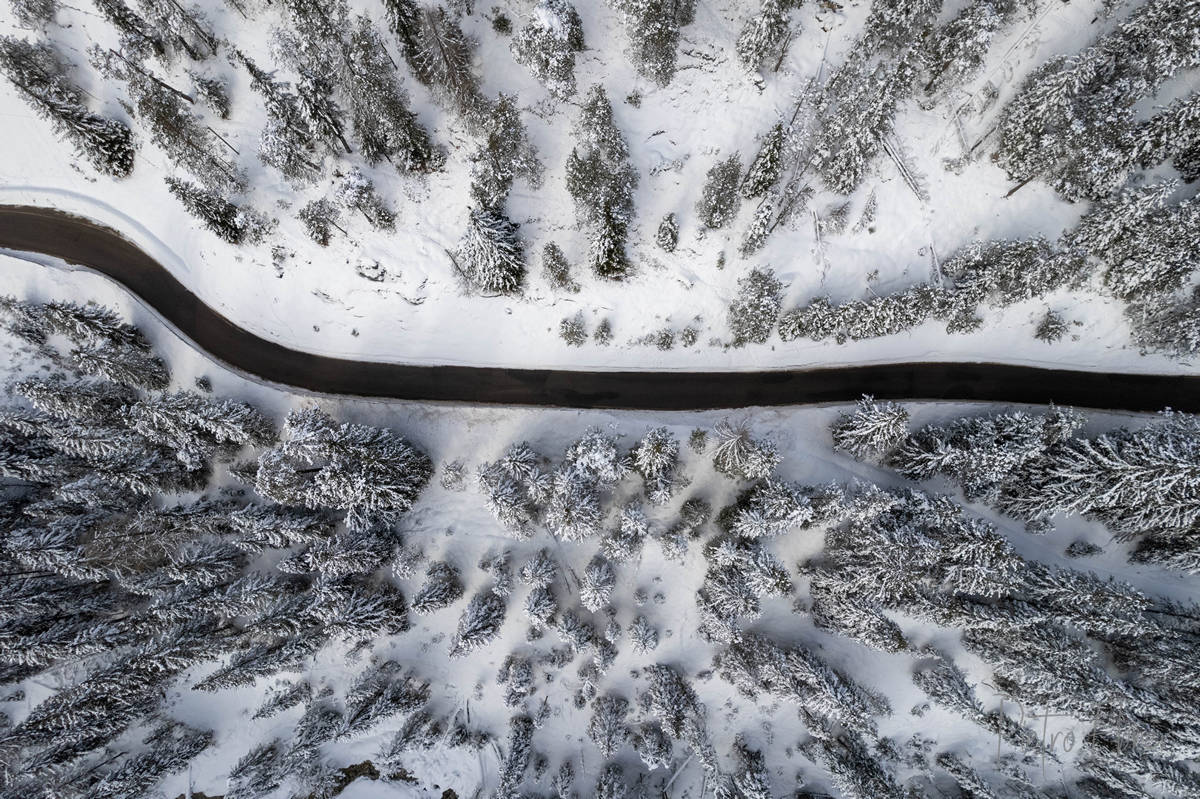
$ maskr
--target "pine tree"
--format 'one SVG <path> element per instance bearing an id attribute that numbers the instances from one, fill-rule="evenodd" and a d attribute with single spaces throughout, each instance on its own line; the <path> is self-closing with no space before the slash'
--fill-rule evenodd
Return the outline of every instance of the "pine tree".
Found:
<path id="1" fill-rule="evenodd" d="M 629 737 L 629 730 L 625 722 L 629 706 L 629 701 L 619 696 L 605 695 L 597 698 L 593 703 L 593 714 L 588 724 L 587 731 L 589 737 L 605 758 L 610 758 L 622 747 Z"/>
<path id="2" fill-rule="evenodd" d="M 741 196 L 750 199 L 761 197 L 777 182 L 783 166 L 785 131 L 782 123 L 776 123 L 765 136 L 740 185 Z"/>
<path id="3" fill-rule="evenodd" d="M 542 588 L 547 587 L 553 583 L 558 573 L 558 565 L 549 554 L 547 549 L 542 548 L 532 558 L 523 565 L 520 571 L 520 579 L 525 583 L 536 588 Z"/>
<path id="4" fill-rule="evenodd" d="M 219 194 L 192 183 L 174 178 L 169 176 L 166 181 L 170 191 L 192 215 L 200 219 L 204 226 L 223 240 L 232 244 L 240 244 L 248 235 L 252 238 L 261 231 L 262 224 L 253 213 L 245 210 L 224 198 Z"/>
<path id="5" fill-rule="evenodd" d="M 11 37 L 2 37 L 0 41 L 0 69 L 38 113 L 52 122 L 56 132 L 69 140 L 102 173 L 118 178 L 127 176 L 133 170 L 135 150 L 131 131 L 124 123 L 90 113 L 83 104 L 81 91 L 66 76 L 64 67 L 48 44 L 34 44 Z"/>
<path id="6" fill-rule="evenodd" d="M 340 215 L 340 210 L 337 205 L 324 197 L 307 203 L 299 210 L 298 216 L 304 227 L 305 231 L 312 240 L 322 246 L 327 246 L 332 236 L 332 228 L 337 227 Z"/>
<path id="7" fill-rule="evenodd" d="M 351 127 L 364 157 L 371 164 L 385 159 L 406 171 L 426 171 L 437 167 L 442 157 L 435 150 L 426 131 L 408 106 L 408 100 L 395 75 L 391 60 L 379 35 L 368 17 L 361 15 L 356 18 L 347 46 L 347 53 L 344 62 L 350 74 L 346 84 L 350 103 Z"/>
<path id="8" fill-rule="evenodd" d="M 774 469 L 780 458 L 774 445 L 767 441 L 757 441 L 751 437 L 749 429 L 745 422 L 731 422 L 727 419 L 719 421 L 714 430 L 717 440 L 712 459 L 715 468 L 721 473 L 735 479 L 753 480 L 768 476 Z"/>
<path id="9" fill-rule="evenodd" d="M 658 631 L 652 626 L 644 616 L 639 614 L 630 625 L 629 634 L 635 653 L 645 654 L 655 649 L 659 641 Z"/>
<path id="10" fill-rule="evenodd" d="M 315 408 L 289 412 L 284 429 L 286 441 L 260 456 L 255 486 L 260 495 L 282 504 L 302 505 L 309 508 L 327 507 L 347 511 L 347 525 L 357 529 L 368 529 L 372 520 L 391 521 L 409 509 L 432 475 L 432 463 L 426 455 L 390 430 L 350 423 L 338 425 L 330 416 Z"/>
<path id="11" fill-rule="evenodd" d="M 418 680 L 411 672 L 401 673 L 400 665 L 393 661 L 387 661 L 377 666 L 369 667 L 357 679 L 346 693 L 344 718 L 340 717 L 337 738 L 341 739 L 364 734 L 385 719 L 415 712 L 425 704 L 429 697 L 429 683 Z"/>
<path id="12" fill-rule="evenodd" d="M 746 21 L 736 41 L 736 51 L 738 58 L 745 67 L 751 70 L 757 70 L 765 59 L 781 50 L 785 39 L 789 35 L 788 16 L 788 8 L 791 0 L 763 0 L 758 13 Z"/>
<path id="13" fill-rule="evenodd" d="M 461 657 L 490 642 L 498 635 L 506 613 L 506 605 L 505 600 L 490 589 L 483 589 L 473 596 L 467 608 L 460 618 L 457 630 L 451 643 L 450 652 L 451 657 Z"/>
<path id="14" fill-rule="evenodd" d="M 164 390 L 169 384 L 170 376 L 166 366 L 160 358 L 139 349 L 108 344 L 102 345 L 91 344 L 77 347 L 71 350 L 70 357 L 75 366 L 86 374 L 97 376 L 125 386 L 150 390 Z"/>
<path id="15" fill-rule="evenodd" d="M 507 294 L 519 291 L 524 280 L 525 268 L 523 248 L 516 227 L 507 217 L 486 208 L 470 210 L 468 226 L 455 253 L 460 271 L 469 284 L 480 291 L 491 293 Z"/>
<path id="16" fill-rule="evenodd" d="M 978 72 L 996 35 L 1013 21 L 1020 4 L 1011 0 L 976 0 L 964 8 L 951 20 L 933 33 L 929 46 L 930 77 L 925 86 L 926 93 L 939 92 L 960 85 Z"/>
<path id="17" fill-rule="evenodd" d="M 743 346 L 748 343 L 765 343 L 779 317 L 783 294 L 783 285 L 769 269 L 754 269 L 738 280 L 738 295 L 730 304 L 728 311 L 729 324 L 733 337 L 733 346 Z"/>
<path id="18" fill-rule="evenodd" d="M 619 14 L 630 39 L 630 58 L 640 75 L 661 86 L 667 85 L 675 74 L 680 25 L 690 23 L 690 2 L 675 0 L 610 0 L 610 4 Z"/>
<path id="19" fill-rule="evenodd" d="M 447 561 L 438 561 L 431 564 L 426 571 L 426 580 L 412 600 L 412 608 L 414 612 L 421 614 L 431 613 L 446 607 L 459 599 L 465 591 L 457 570 Z"/>
<path id="20" fill-rule="evenodd" d="M 163 58 L 168 54 L 159 32 L 121 0 L 93 0 L 94 4 L 101 15 L 120 32 L 122 47 L 141 59 L 153 55 Z"/>
<path id="21" fill-rule="evenodd" d="M 296 185 L 303 185 L 313 182 L 322 168 L 313 144 L 318 138 L 305 115 L 299 95 L 291 91 L 289 85 L 275 80 L 272 74 L 261 69 L 243 53 L 237 51 L 234 56 L 250 74 L 252 89 L 262 96 L 267 116 L 265 127 L 260 131 L 258 154 L 262 162 L 277 169 L 290 182 Z"/>
<path id="22" fill-rule="evenodd" d="M 679 442 L 665 427 L 651 429 L 631 452 L 634 467 L 642 477 L 647 498 L 654 504 L 664 504 L 669 501 L 681 482 L 676 474 L 678 466 Z"/>
<path id="23" fill-rule="evenodd" d="M 282 754 L 279 747 L 280 741 L 277 739 L 270 742 L 258 745 L 241 758 L 229 773 L 229 784 L 226 794 L 229 799 L 257 799 L 274 790 L 279 786 L 282 775 L 280 771 Z"/>
<path id="24" fill-rule="evenodd" d="M 511 718 L 507 755 L 500 765 L 499 782 L 495 795 L 498 799 L 519 799 L 518 790 L 522 782 L 532 756 L 532 744 L 533 722 L 528 716 L 518 715 Z"/>
<path id="25" fill-rule="evenodd" d="M 311 684 L 305 680 L 299 680 L 291 683 L 287 683 L 273 694 L 257 709 L 252 718 L 257 719 L 268 718 L 302 704 L 307 704 L 312 698 L 313 694 Z"/>
<path id="26" fill-rule="evenodd" d="M 753 488 L 738 506 L 733 516 L 730 530 L 741 537 L 760 538 L 785 534 L 798 526 L 805 527 L 812 523 L 815 515 L 809 497 L 796 486 L 785 482 L 768 479 Z"/>
<path id="27" fill-rule="evenodd" d="M 521 122 L 515 96 L 501 93 L 483 124 L 484 139 L 479 149 L 472 155 L 471 194 L 474 201 L 482 207 L 498 212 L 503 208 L 515 179 L 523 176 L 534 189 L 540 187 L 542 167 L 526 130 Z"/>
<path id="28" fill-rule="evenodd" d="M 603 608 L 608 602 L 616 582 L 616 576 L 610 562 L 601 555 L 596 555 L 589 563 L 585 570 L 585 574 L 580 586 L 580 598 L 583 605 L 589 610 L 596 612 Z"/>
<path id="29" fill-rule="evenodd" d="M 701 196 L 696 206 L 696 212 L 705 228 L 716 229 L 723 227 L 735 217 L 739 206 L 738 187 L 741 180 L 741 163 L 739 154 L 734 153 L 709 169 Z"/>
<path id="30" fill-rule="evenodd" d="M 669 213 L 664 216 L 659 225 L 656 234 L 656 242 L 663 251 L 669 253 L 674 252 L 678 242 L 679 234 L 678 224 L 674 213 Z"/>
<path id="31" fill-rule="evenodd" d="M 528 21 L 514 37 L 511 48 L 515 61 L 528 67 L 536 79 L 544 85 L 553 97 L 564 100 L 575 93 L 576 83 L 574 74 L 575 54 L 585 48 L 580 16 L 569 0 L 540 0 L 532 10 Z"/>
<path id="32" fill-rule="evenodd" d="M 338 190 L 338 199 L 344 206 L 358 210 L 374 228 L 385 230 L 393 230 L 395 226 L 395 214 L 386 207 L 376 191 L 374 183 L 356 167 L 352 167 L 342 178 Z"/>
<path id="33" fill-rule="evenodd" d="M 855 413 L 841 415 L 830 429 L 835 449 L 841 450 L 860 460 L 877 460 L 886 457 L 908 434 L 908 411 L 901 406 L 888 402 L 881 404 L 875 402 L 873 397 L 866 395 L 860 399 Z"/>
<path id="34" fill-rule="evenodd" d="M 15 19 L 23 27 L 31 28 L 40 27 L 54 20 L 58 10 L 57 0 L 12 0 L 11 5 Z"/>
<path id="35" fill-rule="evenodd" d="M 410 4 L 394 1 L 394 23 L 398 30 L 404 29 L 401 37 L 405 44 L 405 55 L 417 79 L 432 90 L 459 113 L 469 118 L 486 110 L 486 102 L 480 94 L 477 78 L 473 70 L 474 44 L 454 18 L 441 6 L 426 7 L 415 12 L 416 22 L 410 29 L 403 17 L 413 13 L 402 7 Z"/>
<path id="36" fill-rule="evenodd" d="M 576 128 L 580 143 L 569 155 L 566 166 L 567 187 L 575 203 L 578 222 L 590 230 L 590 258 L 594 271 L 602 277 L 620 279 L 628 273 L 629 265 L 624 249 L 629 225 L 633 220 L 633 191 L 637 183 L 637 174 L 629 161 L 628 147 L 614 120 L 611 104 L 601 85 L 595 85 L 588 92 L 582 104 Z"/>

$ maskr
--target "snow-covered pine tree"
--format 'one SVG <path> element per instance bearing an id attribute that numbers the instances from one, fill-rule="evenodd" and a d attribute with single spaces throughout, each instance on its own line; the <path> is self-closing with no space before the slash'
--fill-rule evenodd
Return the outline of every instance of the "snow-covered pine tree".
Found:
<path id="1" fill-rule="evenodd" d="M 81 90 L 68 79 L 64 66 L 51 46 L 45 43 L 35 43 L 9 36 L 0 37 L 0 69 L 38 113 L 52 122 L 56 132 L 66 138 L 102 173 L 118 178 L 127 176 L 133 170 L 135 149 L 131 131 L 124 123 L 91 113 L 83 104 Z"/>
<path id="2" fill-rule="evenodd" d="M 611 532 L 601 543 L 601 552 L 614 563 L 624 563 L 635 559 L 639 556 L 645 540 L 650 534 L 649 522 L 640 505 L 631 502 L 622 508 L 619 517 L 617 529 Z"/>
<path id="3" fill-rule="evenodd" d="M 253 748 L 237 762 L 229 774 L 229 780 L 225 795 L 230 799 L 259 799 L 279 787 L 281 780 L 285 776 L 281 771 L 282 752 L 279 739 L 257 745 Z"/>
<path id="4" fill-rule="evenodd" d="M 345 45 L 344 67 L 348 73 L 344 85 L 348 94 L 351 128 L 365 159 L 373 164 L 385 159 L 406 171 L 426 171 L 437 167 L 441 157 L 435 150 L 427 133 L 408 106 L 408 99 L 395 73 L 395 68 L 374 23 L 365 15 L 358 15 Z"/>
<path id="5" fill-rule="evenodd" d="M 168 176 L 166 180 L 169 191 L 182 203 L 189 213 L 196 217 L 212 232 L 225 241 L 232 244 L 240 244 L 247 236 L 261 231 L 262 223 L 257 221 L 253 212 L 244 209 L 226 199 L 218 193 L 189 182 Z"/>
<path id="6" fill-rule="evenodd" d="M 630 732 L 625 720 L 629 707 L 629 701 L 623 697 L 607 694 L 596 698 L 592 704 L 593 712 L 587 727 L 588 736 L 606 759 L 611 758 L 628 740 Z"/>
<path id="7" fill-rule="evenodd" d="M 291 91 L 289 85 L 275 80 L 272 73 L 265 72 L 243 53 L 235 51 L 234 56 L 251 76 L 250 87 L 262 97 L 267 115 L 266 124 L 260 133 L 258 153 L 262 162 L 279 170 L 289 182 L 301 186 L 313 182 L 321 170 L 320 157 L 313 148 L 317 137 L 305 116 L 298 94 Z"/>
<path id="8" fill-rule="evenodd" d="M 412 611 L 421 614 L 431 613 L 446 607 L 459 599 L 464 594 L 464 588 L 457 569 L 451 564 L 445 561 L 436 561 L 427 568 L 425 581 L 420 589 L 414 596 L 412 602 Z"/>
<path id="9" fill-rule="evenodd" d="M 953 19 L 934 31 L 929 41 L 928 69 L 929 77 L 924 89 L 927 94 L 940 92 L 958 86 L 978 73 L 996 35 L 1014 20 L 1021 4 L 1013 0 L 974 0 L 960 11 Z"/>
<path id="10" fill-rule="evenodd" d="M 739 188 L 741 196 L 748 199 L 762 197 L 776 183 L 782 170 L 785 139 L 784 124 L 780 122 L 775 124 L 765 136 L 742 181 Z"/>
<path id="11" fill-rule="evenodd" d="M 484 207 L 470 210 L 467 228 L 455 252 L 458 268 L 469 285 L 478 290 L 489 293 L 509 294 L 519 291 L 524 280 L 525 268 L 523 247 L 516 226 L 504 215 Z"/>
<path id="12" fill-rule="evenodd" d="M 493 640 L 498 634 L 505 617 L 507 608 L 505 600 L 489 588 L 485 588 L 476 593 L 460 618 L 457 629 L 450 646 L 450 657 L 462 657 Z"/>
<path id="13" fill-rule="evenodd" d="M 717 471 L 733 479 L 755 480 L 768 476 L 779 462 L 780 458 L 774 445 L 768 440 L 756 440 L 751 436 L 747 421 L 733 422 L 724 418 L 714 427 L 714 433 L 717 440 L 712 459 Z"/>
<path id="14" fill-rule="evenodd" d="M 739 206 L 738 186 L 741 180 L 741 162 L 739 154 L 735 153 L 718 162 L 709 169 L 701 195 L 696 206 L 696 212 L 701 222 L 706 228 L 715 229 L 723 227 L 735 217 Z"/>
<path id="15" fill-rule="evenodd" d="M 594 271 L 604 277 L 620 279 L 629 270 L 624 248 L 628 229 L 633 220 L 633 191 L 637 182 L 637 174 L 629 161 L 628 147 L 614 120 L 612 106 L 602 86 L 597 84 L 590 89 L 584 99 L 576 127 L 579 144 L 569 155 L 566 166 L 567 187 L 575 203 L 578 222 L 591 231 L 591 260 Z"/>
<path id="16" fill-rule="evenodd" d="M 475 52 L 474 43 L 451 14 L 442 6 L 423 7 L 413 13 L 402 7 L 414 5 L 400 0 L 393 0 L 392 5 L 395 9 L 393 19 L 399 32 L 403 27 L 402 40 L 409 38 L 412 44 L 405 43 L 405 54 L 416 78 L 429 88 L 449 106 L 466 118 L 469 124 L 479 119 L 487 110 L 487 103 L 481 94 L 473 67 Z M 411 25 L 402 17 L 415 15 L 415 24 Z"/>
<path id="17" fill-rule="evenodd" d="M 558 565 L 550 555 L 547 549 L 542 548 L 529 560 L 521 568 L 519 574 L 521 581 L 535 588 L 544 588 L 552 584 L 558 574 Z"/>
<path id="18" fill-rule="evenodd" d="M 788 533 L 794 528 L 807 526 L 814 521 L 815 515 L 809 496 L 797 486 L 786 482 L 767 479 L 750 490 L 738 504 L 728 528 L 737 535 L 749 538 L 771 537 Z"/>
<path id="19" fill-rule="evenodd" d="M 789 36 L 788 11 L 794 0 L 762 0 L 761 6 L 756 14 L 746 20 L 738 36 L 735 47 L 739 61 L 748 69 L 757 71 L 767 57 L 782 56 L 782 51 Z"/>
<path id="20" fill-rule="evenodd" d="M 501 213 L 515 179 L 524 178 L 533 189 L 540 188 L 542 167 L 520 117 L 516 96 L 501 93 L 483 122 L 483 142 L 471 157 L 471 197 L 480 207 Z"/>
<path id="21" fill-rule="evenodd" d="M 662 219 L 657 229 L 655 241 L 664 252 L 670 253 L 674 251 L 678 243 L 679 233 L 678 223 L 674 213 L 667 213 Z"/>
<path id="22" fill-rule="evenodd" d="M 311 684 L 307 680 L 301 679 L 294 682 L 286 683 L 281 687 L 273 692 L 259 707 L 251 717 L 255 719 L 268 718 L 302 704 L 306 704 L 312 699 L 313 693 Z"/>
<path id="23" fill-rule="evenodd" d="M 574 74 L 575 53 L 584 50 L 584 39 L 580 16 L 569 0 L 538 0 L 526 24 L 514 35 L 511 47 L 514 59 L 527 67 L 538 81 L 542 83 L 554 98 L 565 99 L 576 93 L 576 82 Z"/>
<path id="24" fill-rule="evenodd" d="M 634 467 L 643 478 L 643 485 L 647 498 L 651 503 L 660 505 L 668 502 L 679 486 L 679 480 L 676 474 L 678 466 L 679 442 L 664 426 L 650 430 L 639 442 L 631 454 Z"/>
<path id="25" fill-rule="evenodd" d="M 779 317 L 783 295 L 783 286 L 772 270 L 755 268 L 738 280 L 738 294 L 728 307 L 728 320 L 734 346 L 743 346 L 748 343 L 765 343 Z"/>
<path id="26" fill-rule="evenodd" d="M 654 650 L 659 642 L 658 632 L 649 622 L 644 615 L 638 614 L 629 627 L 629 636 L 635 653 L 644 654 Z"/>
<path id="27" fill-rule="evenodd" d="M 526 715 L 517 715 L 510 719 L 509 730 L 508 751 L 500 765 L 499 783 L 494 796 L 498 799 L 520 799 L 519 789 L 532 756 L 532 738 L 534 727 L 532 720 Z"/>
<path id="28" fill-rule="evenodd" d="M 167 388 L 170 382 L 169 372 L 164 362 L 155 355 L 137 348 L 112 344 L 87 344 L 71 349 L 70 360 L 81 372 L 103 378 L 122 385 L 149 390 L 161 390 Z"/>
<path id="29" fill-rule="evenodd" d="M 327 507 L 347 511 L 346 523 L 354 529 L 369 529 L 373 520 L 392 521 L 410 508 L 432 475 L 432 463 L 428 457 L 391 430 L 350 423 L 337 424 L 333 418 L 319 409 L 311 408 L 289 412 L 284 429 L 286 439 L 278 446 L 260 456 L 255 489 L 263 496 L 283 504 L 302 505 L 309 508 Z"/>
<path id="30" fill-rule="evenodd" d="M 667 85 L 674 76 L 681 25 L 690 24 L 693 14 L 694 0 L 609 0 L 610 5 L 617 11 L 630 39 L 630 59 L 641 76 L 661 86 Z"/>
<path id="31" fill-rule="evenodd" d="M 428 701 L 430 684 L 416 678 L 412 672 L 403 673 L 396 661 L 386 661 L 376 666 L 371 666 L 364 670 L 348 690 L 345 699 L 345 713 L 341 718 L 336 738 L 343 739 L 364 734 L 384 719 L 411 714 L 421 708 Z"/>
<path id="32" fill-rule="evenodd" d="M 337 194 L 339 201 L 345 206 L 359 211 L 374 228 L 385 230 L 393 230 L 395 226 L 395 214 L 387 208 L 378 194 L 374 183 L 356 167 L 351 167 L 339 181 Z"/>
<path id="33" fill-rule="evenodd" d="M 121 0 L 92 0 L 100 14 L 119 32 L 122 47 L 140 60 L 153 55 L 161 59 L 167 60 L 168 52 L 159 32 Z"/>
<path id="34" fill-rule="evenodd" d="M 908 411 L 903 407 L 891 402 L 877 403 L 872 396 L 865 395 L 860 400 L 855 411 L 839 416 L 831 428 L 831 432 L 835 449 L 841 450 L 860 460 L 876 460 L 884 458 L 908 435 Z"/>
<path id="35" fill-rule="evenodd" d="M 609 560 L 603 556 L 598 554 L 587 565 L 583 579 L 580 586 L 580 600 L 586 609 L 596 612 L 603 608 L 608 602 L 616 582 L 616 575 Z"/>
<path id="36" fill-rule="evenodd" d="M 48 23 L 53 21 L 57 13 L 59 6 L 57 0 L 11 0 L 10 5 L 16 20 L 22 27 L 31 28 L 43 27 Z"/>

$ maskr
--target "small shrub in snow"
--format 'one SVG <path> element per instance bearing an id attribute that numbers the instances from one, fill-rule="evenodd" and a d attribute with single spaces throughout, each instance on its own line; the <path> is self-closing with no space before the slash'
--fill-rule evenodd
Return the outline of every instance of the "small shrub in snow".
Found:
<path id="1" fill-rule="evenodd" d="M 655 240 L 658 246 L 665 252 L 670 253 L 675 250 L 678 242 L 679 234 L 679 227 L 674 213 L 668 213 L 663 217 L 657 229 Z"/>
<path id="2" fill-rule="evenodd" d="M 582 310 L 573 316 L 562 319 L 560 323 L 560 336 L 568 345 L 578 347 L 586 343 L 588 337 Z"/>
<path id="3" fill-rule="evenodd" d="M 1049 343 L 1057 341 L 1065 335 L 1068 329 L 1068 324 L 1061 315 L 1053 311 L 1047 311 L 1037 325 L 1035 337 L 1039 340 Z"/>
<path id="4" fill-rule="evenodd" d="M 611 320 L 605 317 L 597 326 L 593 334 L 593 339 L 599 346 L 607 346 L 613 341 L 613 336 Z"/>

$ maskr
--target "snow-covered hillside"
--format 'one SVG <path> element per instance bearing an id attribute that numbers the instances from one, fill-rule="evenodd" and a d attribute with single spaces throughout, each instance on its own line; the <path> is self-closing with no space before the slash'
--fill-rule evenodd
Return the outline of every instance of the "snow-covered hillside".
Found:
<path id="1" fill-rule="evenodd" d="M 999 360 L 1161 371 L 1190 369 L 1170 354 L 1139 356 L 1119 301 L 1095 278 L 1000 308 L 986 308 L 981 329 L 947 336 L 943 322 L 928 321 L 898 335 L 843 344 L 796 339 L 731 348 L 727 309 L 750 269 L 770 269 L 781 279 L 783 311 L 827 295 L 834 304 L 886 295 L 922 283 L 945 284 L 943 264 L 972 241 L 1043 236 L 1052 241 L 1075 224 L 1088 204 L 1065 202 L 1041 179 L 1019 188 L 992 160 L 1000 115 L 1031 72 L 1057 55 L 1074 53 L 1122 23 L 1135 6 L 1045 2 L 1009 9 L 983 27 L 983 64 L 952 81 L 927 58 L 914 87 L 899 94 L 894 124 L 886 125 L 853 192 L 832 191 L 813 167 L 820 153 L 787 155 L 802 171 L 784 174 L 764 197 L 775 204 L 804 188 L 759 250 L 741 254 L 763 200 L 732 197 L 734 218 L 716 230 L 705 226 L 696 210 L 711 168 L 735 155 L 747 169 L 780 123 L 789 148 L 820 147 L 804 137 L 831 125 L 837 99 L 822 92 L 862 46 L 869 3 L 759 4 L 721 1 L 696 3 L 693 21 L 680 26 L 674 77 L 664 85 L 638 72 L 621 14 L 601 1 L 577 6 L 586 48 L 574 55 L 574 95 L 552 94 L 511 52 L 523 29 L 548 14 L 525 2 L 457 4 L 451 16 L 475 43 L 468 62 L 483 103 L 510 94 L 540 168 L 520 169 L 502 210 L 518 227 L 528 273 L 518 293 L 486 297 L 464 285 L 453 259 L 469 215 L 488 123 L 482 124 L 411 73 L 389 11 L 373 0 L 355 0 L 341 23 L 347 36 L 358 13 L 374 24 L 419 123 L 445 162 L 434 170 L 405 171 L 397 158 L 370 163 L 344 118 L 346 143 L 308 156 L 321 168 L 291 182 L 256 155 L 270 113 L 238 52 L 280 80 L 299 85 L 305 55 L 279 37 L 299 24 L 286 4 L 207 3 L 199 18 L 219 44 L 208 58 L 147 58 L 139 69 L 196 100 L 181 107 L 197 117 L 205 148 L 245 179 L 227 196 L 279 222 L 258 244 L 229 245 L 201 226 L 167 190 L 164 177 L 197 178 L 152 139 L 146 116 L 131 106 L 133 81 L 100 76 L 88 48 L 118 52 L 126 39 L 91 5 L 58 7 L 51 22 L 8 26 L 16 36 L 53 42 L 91 109 L 133 125 L 138 148 L 131 175 L 117 180 L 96 174 L 6 82 L 0 84 L 4 108 L 0 202 L 56 205 L 110 224 L 154 254 L 211 305 L 250 330 L 307 350 L 395 361 L 563 366 L 727 369 L 926 358 Z M 603 87 L 635 177 L 626 248 L 632 274 L 621 282 L 595 276 L 589 267 L 591 228 L 580 221 L 566 181 L 570 152 L 579 145 L 581 106 L 594 86 Z M 333 199 L 352 168 L 369 178 L 395 219 L 394 230 L 374 229 L 368 212 L 346 206 L 323 248 L 307 236 L 299 211 L 312 200 Z M 734 45 L 745 28 L 777 5 L 787 34 L 754 69 L 742 62 Z M 1195 74 L 1185 71 L 1137 104 L 1141 119 L 1195 86 Z M 556 285 L 542 270 L 545 244 L 561 247 L 578 293 Z M 223 85 L 230 104 L 226 119 L 200 101 L 192 73 Z M 939 33 L 965 9 L 956 1 L 898 8 L 901 14 L 933 14 Z M 1033 338 L 1047 310 L 1059 313 L 1067 328 L 1054 344 Z M 903 41 L 886 47 L 925 53 L 908 16 L 890 22 Z M 656 242 L 660 221 L 669 213 L 678 221 L 678 244 L 668 253 Z M 560 338 L 560 326 L 578 317 L 585 338 L 578 348 Z M 337 86 L 332 97 L 348 116 L 355 106 Z M 592 338 L 604 322 L 611 327 L 611 345 Z M 1148 172 L 1150 179 L 1173 174 L 1169 165 Z"/>

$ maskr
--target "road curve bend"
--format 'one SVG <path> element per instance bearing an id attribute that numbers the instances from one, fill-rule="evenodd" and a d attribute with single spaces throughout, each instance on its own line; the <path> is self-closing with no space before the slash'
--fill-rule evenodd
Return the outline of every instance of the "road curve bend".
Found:
<path id="1" fill-rule="evenodd" d="M 165 268 L 120 234 L 95 222 L 54 209 L 0 204 L 0 248 L 43 254 L 94 270 L 113 280 L 153 309 L 196 346 L 221 363 L 269 382 L 319 393 L 436 402 L 674 411 L 848 402 L 868 393 L 880 399 L 974 401 L 1065 405 L 1131 411 L 1155 411 L 1167 408 L 1200 413 L 1200 376 L 1132 374 L 1052 369 L 996 363 L 921 362 L 823 368 L 733 372 L 587 371 L 395 364 L 330 357 L 294 350 L 252 334 L 205 305 Z"/>

